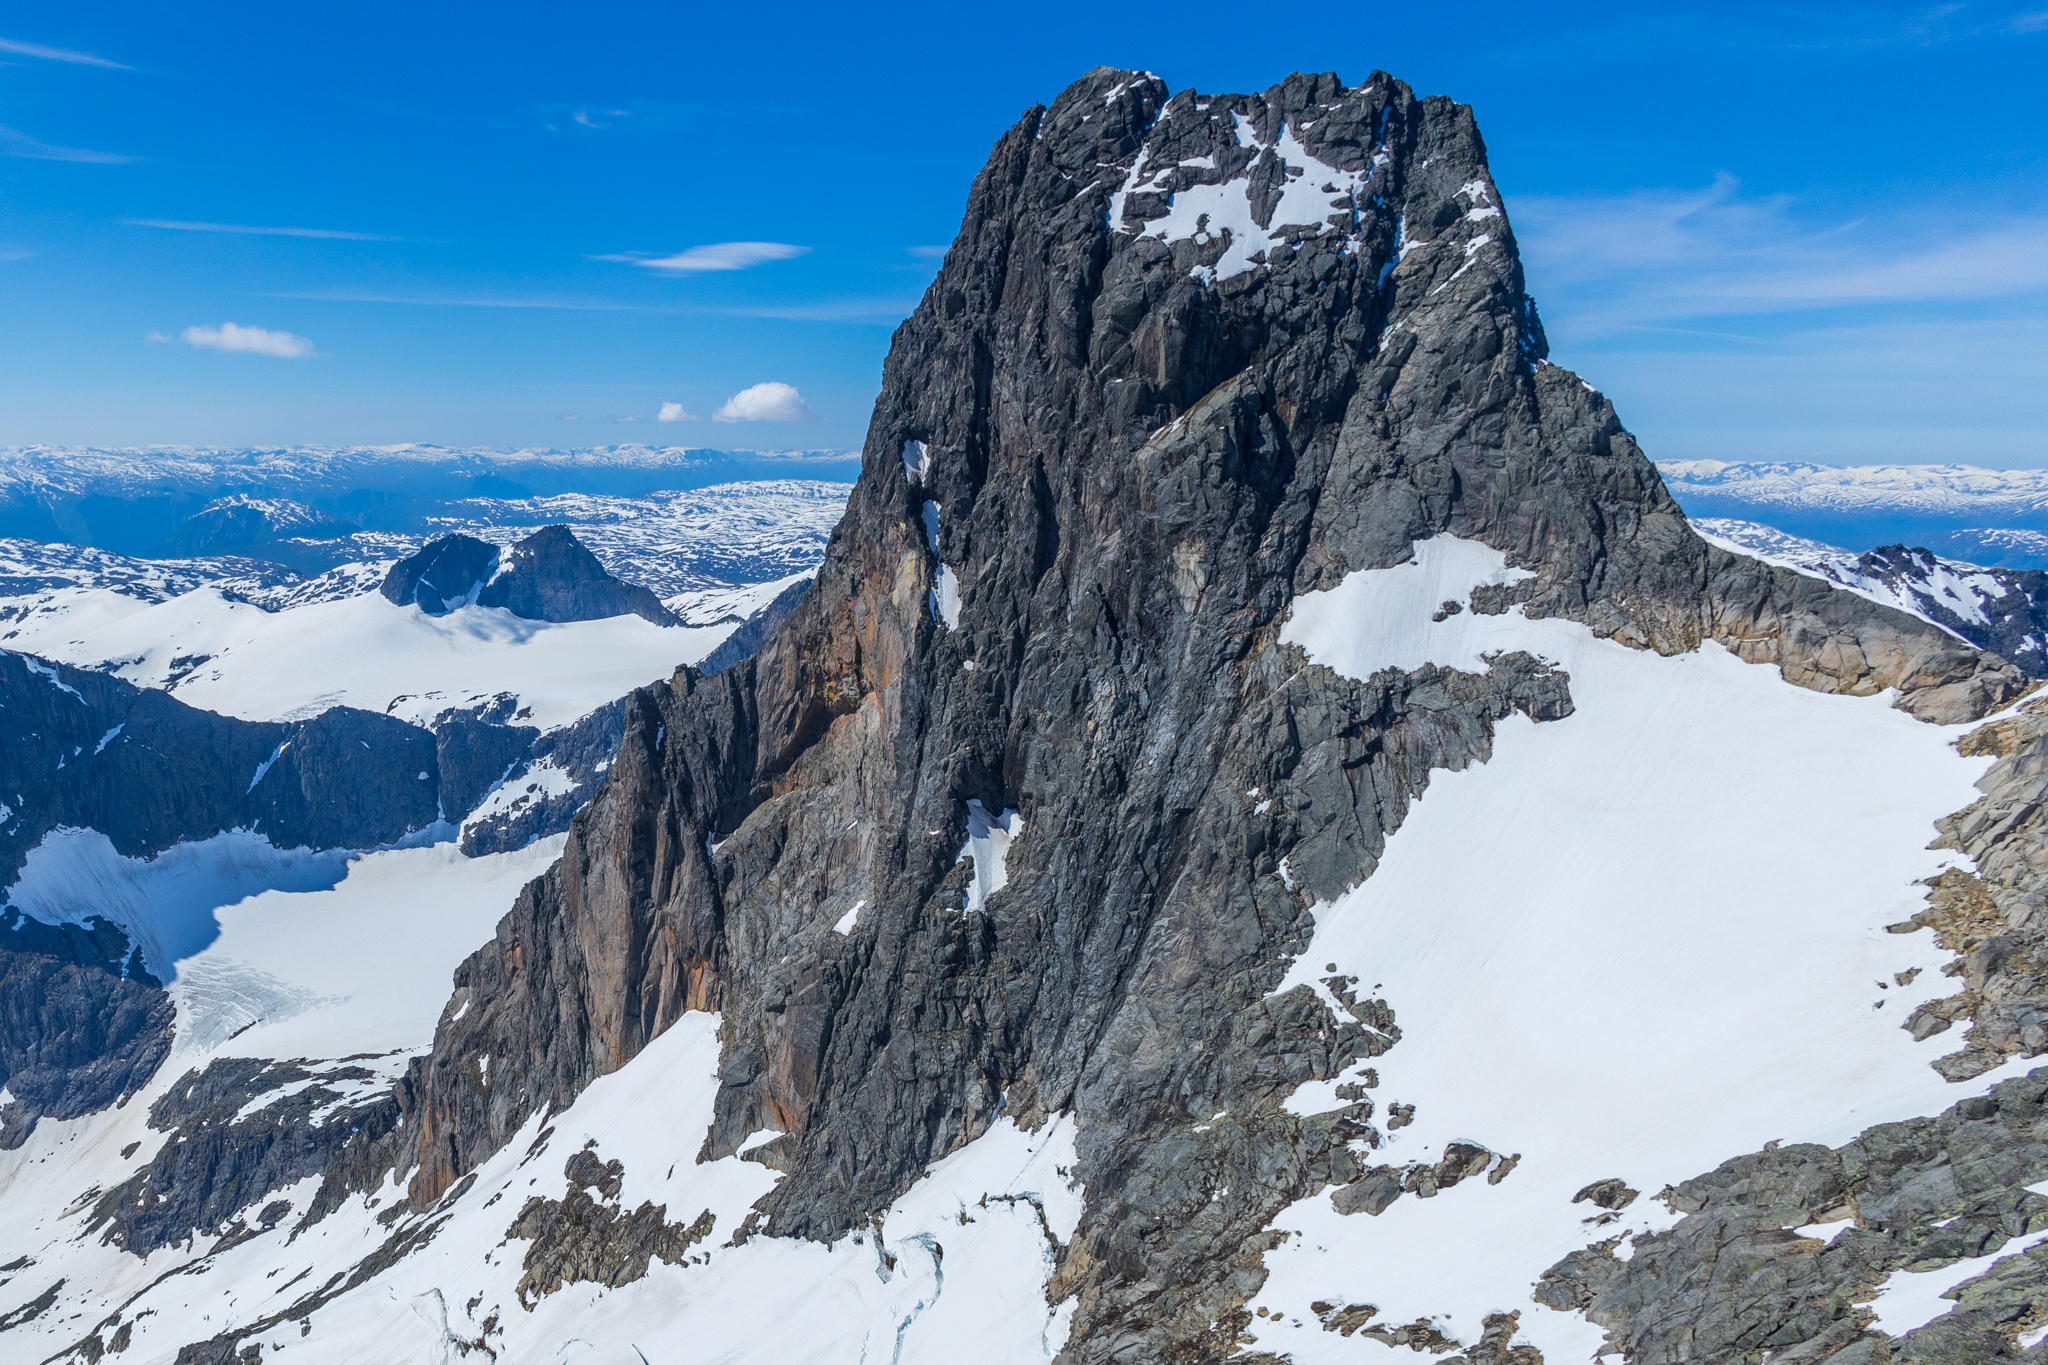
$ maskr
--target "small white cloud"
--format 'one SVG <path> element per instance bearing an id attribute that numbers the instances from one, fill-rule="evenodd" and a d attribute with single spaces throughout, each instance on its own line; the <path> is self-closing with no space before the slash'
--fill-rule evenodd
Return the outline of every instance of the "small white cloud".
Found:
<path id="1" fill-rule="evenodd" d="M 638 420 L 637 416 L 629 415 L 613 415 L 608 420 L 617 423 L 632 423 Z"/>
<path id="2" fill-rule="evenodd" d="M 798 422 L 816 422 L 822 419 L 802 398 L 798 390 L 789 384 L 771 381 L 754 385 L 731 396 L 713 415 L 712 420 L 725 423 L 748 421 Z"/>
<path id="3" fill-rule="evenodd" d="M 656 420 L 663 423 L 684 422 L 694 422 L 700 420 L 697 416 L 686 411 L 681 403 L 663 402 L 660 407 Z"/>
<path id="4" fill-rule="evenodd" d="M 767 262 L 791 259 L 808 253 L 809 247 L 781 243 L 748 241 L 709 244 L 689 248 L 667 256 L 654 256 L 642 254 L 616 254 L 599 256 L 594 259 L 635 264 L 663 273 L 676 274 L 741 270 Z"/>
<path id="5" fill-rule="evenodd" d="M 598 109 L 584 108 L 576 111 L 572 116 L 576 123 L 586 128 L 599 129 L 613 126 L 614 121 L 629 117 L 629 111 L 622 109 Z"/>
<path id="6" fill-rule="evenodd" d="M 580 421 L 581 415 L 577 413 L 565 413 L 560 415 L 560 420 L 567 422 L 573 422 Z"/>
<path id="7" fill-rule="evenodd" d="M 308 339 L 291 333 L 225 322 L 218 328 L 194 326 L 185 329 L 178 338 L 192 347 L 214 349 L 222 352 L 259 354 L 288 359 L 305 358 L 313 355 L 313 343 Z"/>

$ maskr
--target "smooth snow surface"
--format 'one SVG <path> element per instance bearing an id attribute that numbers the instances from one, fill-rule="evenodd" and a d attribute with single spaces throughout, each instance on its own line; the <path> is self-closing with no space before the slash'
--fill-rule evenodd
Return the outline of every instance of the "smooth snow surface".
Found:
<path id="1" fill-rule="evenodd" d="M 936 568 L 934 586 L 931 592 L 931 605 L 934 615 L 950 630 L 958 628 L 961 605 L 958 577 L 950 567 L 942 563 Z"/>
<path id="2" fill-rule="evenodd" d="M 1012 843 L 1024 830 L 1023 817 L 1014 809 L 1005 809 L 1001 816 L 992 818 L 979 800 L 969 800 L 968 805 L 968 838 L 955 862 L 972 858 L 975 872 L 965 894 L 963 908 L 967 914 L 984 910 L 989 897 L 1007 885 L 1007 856 Z"/>
<path id="3" fill-rule="evenodd" d="M 511 692 L 533 711 L 524 721 L 544 728 L 565 724 L 643 684 L 666 678 L 680 665 L 704 658 L 738 623 L 665 629 L 633 615 L 570 624 L 524 620 L 500 608 L 465 607 L 439 617 L 392 604 L 376 593 L 272 612 L 229 599 L 212 587 L 118 613 L 110 602 L 99 624 L 87 630 L 69 616 L 26 619 L 8 646 L 80 666 L 119 662 L 115 674 L 140 685 L 166 687 L 190 705 L 250 720 L 305 718 L 341 704 L 424 723 L 443 710 Z M 85 595 L 119 597 L 110 590 L 97 589 Z"/>
<path id="4" fill-rule="evenodd" d="M 260 1022 L 236 1039 L 236 1055 L 330 1056 L 424 1049 L 449 995 L 453 968 L 488 939 L 522 887 L 559 858 L 567 835 L 554 835 L 515 852 L 468 859 L 450 842 L 355 856 L 330 887 L 313 891 L 267 890 L 218 910 L 220 935 L 208 948 L 180 962 L 174 994 L 179 1004 L 180 1052 Z M 290 998 L 286 1010 L 269 1006 L 273 994 Z"/>
<path id="5" fill-rule="evenodd" d="M 1915 1045 L 1900 1023 L 1948 986 L 1931 932 L 1886 934 L 1924 904 L 1922 881 L 1957 859 L 1928 849 L 1936 819 L 1969 805 L 1990 758 L 1960 759 L 1950 746 L 1961 730 L 1922 725 L 1886 702 L 1805 692 L 1713 645 L 1670 659 L 1599 640 L 1577 623 L 1461 612 L 1431 624 L 1435 607 L 1512 573 L 1495 550 L 1443 536 L 1417 545 L 1415 564 L 1351 574 L 1335 589 L 1297 599 L 1285 637 L 1350 677 L 1428 662 L 1475 670 L 1495 651 L 1525 649 L 1567 670 L 1576 713 L 1540 726 L 1518 716 L 1499 723 L 1492 759 L 1458 773 L 1436 771 L 1370 880 L 1316 911 L 1317 931 L 1285 985 L 1319 983 L 1329 963 L 1394 1009 L 1403 1038 L 1376 1060 L 1375 1105 L 1415 1104 L 1413 1125 L 1388 1132 L 1374 1162 L 1434 1164 L 1453 1140 L 1522 1158 L 1499 1185 L 1469 1179 L 1427 1201 L 1405 1194 L 1381 1215 L 1338 1216 L 1326 1192 L 1297 1202 L 1277 1222 L 1293 1236 L 1265 1258 L 1272 1276 L 1252 1301 L 1281 1315 L 1252 1321 L 1258 1349 L 1292 1353 L 1297 1362 L 1358 1360 L 1390 1348 L 1320 1330 L 1311 1301 L 1374 1303 L 1384 1324 L 1427 1318 L 1469 1345 L 1489 1312 L 1520 1310 L 1520 1333 L 1557 1365 L 1590 1359 L 1603 1335 L 1582 1318 L 1534 1305 L 1528 1287 L 1561 1256 L 1617 1233 L 1637 1234 L 1675 1221 L 1650 1194 L 1772 1140 L 1841 1144 L 1871 1124 L 1935 1112 L 2032 1065 L 2014 1062 L 1964 1085 L 1949 1085 L 1928 1066 L 1943 1044 Z M 1643 1193 L 1615 1224 L 1594 1228 L 1571 1196 L 1591 1181 L 1618 1176 Z M 1296 1093 L 1295 1112 L 1325 1112 L 1362 1068 Z M 1911 967 L 1924 969 L 1912 987 L 1880 987 Z"/>
<path id="6" fill-rule="evenodd" d="M 1478 586 L 1509 584 L 1534 577 L 1530 571 L 1508 567 L 1501 552 L 1477 542 L 1441 535 L 1415 544 L 1412 562 L 1383 570 L 1350 574 L 1334 589 L 1297 598 L 1281 640 L 1302 645 L 1312 659 L 1350 677 L 1363 679 L 1384 668 L 1414 670 L 1428 664 L 1482 674 L 1487 669 L 1484 654 L 1528 647 L 1508 639 L 1499 626 L 1510 617 L 1476 617 L 1465 604 Z M 1449 601 L 1465 608 L 1440 623 L 1430 619 Z M 1514 616 L 1523 635 L 1530 628 Z"/>
<path id="7" fill-rule="evenodd" d="M 7 903 L 48 924 L 82 923 L 98 915 L 119 926 L 143 951 L 146 967 L 163 982 L 173 980 L 181 961 L 199 952 L 218 937 L 217 911 L 268 890 L 302 893 L 330 889 L 344 877 L 350 855 L 346 850 L 277 849 L 260 834 L 235 829 L 202 841 L 180 843 L 150 858 L 124 857 L 100 831 L 61 827 L 47 834 L 28 854 L 16 882 L 6 892 Z"/>

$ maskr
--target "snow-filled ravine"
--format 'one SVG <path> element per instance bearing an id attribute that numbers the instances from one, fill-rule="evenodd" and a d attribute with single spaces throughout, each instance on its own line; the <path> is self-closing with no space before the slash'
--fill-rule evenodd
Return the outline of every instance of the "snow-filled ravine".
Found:
<path id="1" fill-rule="evenodd" d="M 563 623 L 522 619 L 503 609 L 469 606 L 438 616 L 393 604 L 375 592 L 269 612 L 205 587 L 155 604 L 107 589 L 66 589 L 47 594 L 41 609 L 10 625 L 3 646 L 80 666 L 101 666 L 138 685 L 166 687 L 187 704 L 249 720 L 299 719 L 341 705 L 388 713 L 419 724 L 445 710 L 510 692 L 532 713 L 521 720 L 545 729 L 568 722 L 713 651 L 746 612 L 722 611 L 715 625 L 662 627 L 636 616 Z M 758 590 L 733 604 L 752 611 Z"/>
<path id="2" fill-rule="evenodd" d="M 1462 612 L 1432 623 L 1436 606 L 1521 575 L 1487 546 L 1442 535 L 1417 545 L 1412 564 L 1350 574 L 1337 588 L 1297 599 L 1284 635 L 1315 660 L 1351 677 L 1427 663 L 1480 672 L 1492 653 L 1524 649 L 1567 670 L 1575 713 L 1540 725 L 1516 715 L 1500 724 L 1491 760 L 1458 773 L 1436 771 L 1370 879 L 1316 911 L 1316 936 L 1286 978 L 1289 987 L 1343 972 L 1393 1008 L 1402 1038 L 1373 1062 L 1381 1127 L 1393 1104 L 1414 1105 L 1413 1124 L 1388 1130 L 1374 1164 L 1434 1163 L 1454 1141 L 1521 1158 L 1498 1184 L 1467 1179 L 1427 1200 L 1405 1194 L 1379 1215 L 1339 1215 L 1326 1191 L 1293 1204 L 1277 1222 L 1292 1235 L 1265 1258 L 1272 1275 L 1253 1299 L 1256 1346 L 1307 1362 L 1371 1359 L 1398 1348 L 1322 1330 L 1310 1303 L 1373 1303 L 1382 1323 L 1429 1321 L 1469 1345 L 1490 1312 L 1520 1311 L 1519 1335 L 1558 1363 L 1590 1360 L 1603 1334 L 1581 1317 L 1534 1304 L 1529 1288 L 1558 1259 L 1597 1240 L 1668 1226 L 1676 1217 L 1645 1196 L 1597 1233 L 1574 1193 L 1609 1176 L 1650 1194 L 1772 1140 L 1840 1144 L 1871 1124 L 1935 1112 L 2033 1065 L 2023 1059 L 1957 1086 L 1930 1069 L 1943 1044 L 1916 1044 L 1900 1026 L 1918 1003 L 1947 993 L 1932 932 L 1886 933 L 1924 906 L 1924 881 L 1961 857 L 1928 849 L 1936 820 L 1968 805 L 1991 758 L 1960 758 L 1951 745 L 1966 728 L 1925 725 L 1878 698 L 1833 697 L 1800 689 L 1712 644 L 1673 658 L 1623 647 L 1571 622 Z M 1302 1114 L 1338 1108 L 1335 1086 L 1362 1076 L 1364 1063 L 1336 1079 L 1301 1087 L 1289 1105 Z"/>

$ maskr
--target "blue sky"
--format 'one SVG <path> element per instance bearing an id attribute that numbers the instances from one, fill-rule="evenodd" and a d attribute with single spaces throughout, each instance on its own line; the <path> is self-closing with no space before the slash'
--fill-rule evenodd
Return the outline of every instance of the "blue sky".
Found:
<path id="1" fill-rule="evenodd" d="M 1610 394 L 1653 456 L 2048 464 L 2048 0 L 1941 6 L 1550 7 L 1515 4 L 1361 6 L 732 6 L 93 4 L 0 5 L 0 444 L 389 443 L 585 446 L 627 441 L 770 449 L 858 447 L 892 328 L 922 294 L 989 145 L 1023 111 L 1096 63 L 1140 67 L 1206 91 L 1262 89 L 1292 69 L 1334 70 L 1353 83 L 1375 68 L 1475 105 L 1558 359 Z M 704 421 L 656 422 L 665 403 Z"/>

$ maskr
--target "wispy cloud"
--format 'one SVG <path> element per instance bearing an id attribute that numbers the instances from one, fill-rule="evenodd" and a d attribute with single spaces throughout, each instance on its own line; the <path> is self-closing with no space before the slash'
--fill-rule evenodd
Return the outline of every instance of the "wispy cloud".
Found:
<path id="1" fill-rule="evenodd" d="M 906 248 L 907 253 L 921 259 L 943 259 L 949 249 L 948 245 L 940 244 L 932 245 L 914 245 Z"/>
<path id="2" fill-rule="evenodd" d="M 408 306 L 556 310 L 672 312 L 677 310 L 645 307 L 596 299 L 545 297 L 530 298 L 448 297 L 429 297 L 346 291 L 261 293 L 255 297 L 310 301 L 380 304 Z"/>
<path id="3" fill-rule="evenodd" d="M 660 406 L 656 420 L 661 423 L 694 422 L 701 420 L 696 416 L 686 411 L 682 404 L 673 402 L 663 402 Z"/>
<path id="4" fill-rule="evenodd" d="M 1784 198 L 1744 198 L 1735 179 L 1725 177 L 1698 191 L 1655 190 L 1594 199 L 1524 199 L 1510 205 L 1528 264 L 1532 290 L 1544 298 L 1565 291 L 1576 326 L 1598 330 L 1670 326 L 1689 320 L 1896 303 L 2003 299 L 2048 288 L 2048 220 L 2015 218 L 1986 223 L 1963 233 L 1911 232 L 1897 220 L 1848 222 L 1819 229 L 1801 224 Z"/>
<path id="5" fill-rule="evenodd" d="M 406 306 L 521 309 L 647 313 L 677 315 L 767 318 L 781 320 L 893 325 L 909 315 L 917 305 L 916 298 L 832 300 L 777 306 L 651 305 L 572 296 L 509 297 L 446 297 L 392 294 L 370 291 L 333 290 L 306 292 L 261 292 L 253 297 L 309 301 L 377 304 Z"/>
<path id="6" fill-rule="evenodd" d="M 224 234 L 271 236 L 377 242 L 398 242 L 406 239 L 400 237 L 332 229 L 234 224 L 178 220 L 140 219 L 120 219 L 126 225 L 181 231 Z"/>
<path id="7" fill-rule="evenodd" d="M 671 130 L 688 123 L 698 112 L 697 106 L 636 99 L 622 107 L 551 105 L 540 110 L 543 126 L 552 132 L 578 135 L 581 131 L 646 133 Z"/>
<path id="8" fill-rule="evenodd" d="M 0 125 L 0 156 L 26 159 L 99 164 L 123 164 L 136 161 L 141 158 L 114 153 L 50 144 L 14 128 Z"/>
<path id="9" fill-rule="evenodd" d="M 590 259 L 632 264 L 667 274 L 683 274 L 742 270 L 768 262 L 791 259 L 808 253 L 809 247 L 773 242 L 740 241 L 700 245 L 667 255 L 640 253 L 604 254 Z"/>
<path id="10" fill-rule="evenodd" d="M 57 48 L 29 42 L 0 38 L 0 52 L 76 65 L 85 65 L 126 71 L 134 68 L 87 52 Z"/>
<path id="11" fill-rule="evenodd" d="M 0 262 L 9 262 L 27 259 L 34 255 L 33 251 L 22 248 L 0 246 Z"/>
<path id="12" fill-rule="evenodd" d="M 2028 34 L 2048 30 L 2048 11 L 2038 11 L 2015 16 L 2005 22 L 2004 26 L 2008 32 L 2019 34 Z"/>
<path id="13" fill-rule="evenodd" d="M 176 338 L 189 346 L 229 353 L 257 354 L 288 359 L 308 358 L 314 354 L 313 343 L 307 338 L 287 332 L 225 322 L 218 327 L 189 326 Z M 146 339 L 153 342 L 170 342 L 170 337 L 155 332 Z"/>
<path id="14" fill-rule="evenodd" d="M 797 388 L 785 383 L 772 381 L 756 384 L 733 395 L 711 416 L 714 422 L 733 423 L 748 421 L 797 422 L 815 422 L 823 420 L 803 399 Z"/>

